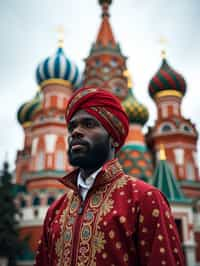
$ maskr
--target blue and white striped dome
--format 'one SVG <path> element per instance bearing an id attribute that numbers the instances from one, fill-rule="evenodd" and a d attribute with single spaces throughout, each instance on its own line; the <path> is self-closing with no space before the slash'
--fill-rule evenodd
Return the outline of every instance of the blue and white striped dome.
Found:
<path id="1" fill-rule="evenodd" d="M 46 80 L 53 79 L 61 79 L 69 81 L 72 85 L 74 88 L 78 87 L 81 81 L 81 75 L 79 71 L 77 66 L 66 57 L 64 53 L 63 48 L 59 47 L 56 53 L 56 54 L 51 57 L 49 57 L 39 64 L 36 71 L 36 78 L 39 85 L 44 81 Z"/>

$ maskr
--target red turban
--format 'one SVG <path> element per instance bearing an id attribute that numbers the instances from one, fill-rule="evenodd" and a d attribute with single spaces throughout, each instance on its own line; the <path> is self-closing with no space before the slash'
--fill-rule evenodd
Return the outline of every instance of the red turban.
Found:
<path id="1" fill-rule="evenodd" d="M 67 107 L 66 116 L 66 122 L 68 123 L 74 114 L 79 110 L 84 110 L 88 113 L 95 117 L 103 126 L 113 138 L 117 144 L 116 151 L 118 151 L 122 145 L 123 145 L 128 134 L 129 127 L 129 123 L 128 118 L 118 98 L 109 92 L 98 88 L 91 87 L 89 88 L 82 88 L 77 90 L 72 96 L 69 100 Z"/>

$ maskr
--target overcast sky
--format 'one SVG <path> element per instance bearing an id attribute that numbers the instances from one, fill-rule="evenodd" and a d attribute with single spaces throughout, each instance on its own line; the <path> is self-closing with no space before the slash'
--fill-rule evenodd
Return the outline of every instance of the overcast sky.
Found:
<path id="1" fill-rule="evenodd" d="M 0 165 L 8 152 L 8 158 L 13 169 L 17 150 L 23 147 L 23 131 L 16 118 L 17 111 L 21 104 L 29 100 L 34 96 L 37 89 L 37 84 L 35 80 L 35 71 L 39 62 L 56 51 L 58 35 L 55 30 L 60 24 L 65 28 L 65 42 L 64 47 L 66 55 L 76 63 L 82 72 L 84 67 L 83 59 L 88 56 L 91 45 L 95 40 L 101 21 L 101 10 L 97 0 L 8 0 L 0 1 L 1 19 L 0 28 L 0 67 L 1 105 L 0 120 L 1 124 L 0 137 Z M 200 106 L 199 102 L 200 94 L 200 58 L 199 54 L 200 44 L 200 0 L 175 0 L 171 1 L 165 0 L 114 0 L 110 10 L 112 27 L 116 39 L 120 44 L 124 55 L 128 56 L 127 64 L 132 76 L 134 87 L 134 92 L 137 98 L 149 108 L 150 118 L 147 125 L 153 125 L 156 115 L 156 108 L 148 93 L 148 83 L 159 67 L 161 62 L 159 38 L 164 37 L 167 41 L 166 47 L 168 63 L 183 75 L 187 83 L 187 93 L 183 100 L 182 111 L 184 116 L 191 119 L 196 125 L 200 133 Z"/>

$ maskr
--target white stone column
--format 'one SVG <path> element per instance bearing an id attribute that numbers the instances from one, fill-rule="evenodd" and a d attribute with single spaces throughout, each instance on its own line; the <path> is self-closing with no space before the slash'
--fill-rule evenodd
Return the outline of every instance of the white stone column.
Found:
<path id="1" fill-rule="evenodd" d="M 183 248 L 185 253 L 186 263 L 187 266 L 195 266 L 196 264 L 195 249 L 196 245 L 195 242 L 187 241 L 189 242 L 185 242 L 183 245 Z"/>

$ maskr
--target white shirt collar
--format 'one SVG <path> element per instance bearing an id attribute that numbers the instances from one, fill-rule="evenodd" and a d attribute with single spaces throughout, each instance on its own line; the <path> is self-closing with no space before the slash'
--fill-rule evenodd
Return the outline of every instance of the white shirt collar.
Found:
<path id="1" fill-rule="evenodd" d="M 77 185 L 78 187 L 81 186 L 81 187 L 86 189 L 89 190 L 92 186 L 96 178 L 96 177 L 101 170 L 102 168 L 101 166 L 99 169 L 94 172 L 88 177 L 85 179 L 82 178 L 80 170 L 79 172 L 77 181 Z"/>

